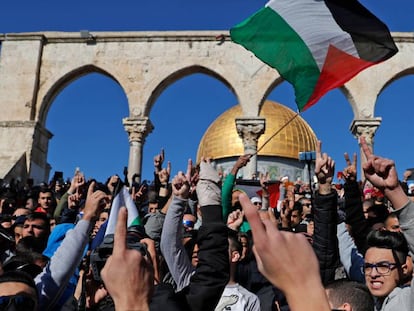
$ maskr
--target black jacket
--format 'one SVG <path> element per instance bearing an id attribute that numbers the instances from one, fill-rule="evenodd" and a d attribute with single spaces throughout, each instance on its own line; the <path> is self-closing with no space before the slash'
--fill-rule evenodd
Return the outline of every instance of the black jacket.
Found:
<path id="1" fill-rule="evenodd" d="M 228 229 L 221 219 L 221 207 L 215 206 L 207 206 L 202 207 L 203 219 L 203 224 L 200 228 L 197 235 L 198 253 L 198 263 L 195 274 L 191 278 L 190 284 L 179 293 L 175 293 L 171 284 L 161 284 L 156 286 L 154 294 L 150 304 L 150 311 L 171 311 L 175 310 L 186 311 L 213 311 L 215 308 L 229 279 Z"/>
<path id="2" fill-rule="evenodd" d="M 337 236 L 338 202 L 337 193 L 334 191 L 327 195 L 321 195 L 316 192 L 313 212 L 314 214 L 314 224 L 313 247 L 319 262 L 322 282 L 325 285 L 331 282 L 335 279 L 335 273 L 336 269 L 339 265 L 339 253 Z"/>

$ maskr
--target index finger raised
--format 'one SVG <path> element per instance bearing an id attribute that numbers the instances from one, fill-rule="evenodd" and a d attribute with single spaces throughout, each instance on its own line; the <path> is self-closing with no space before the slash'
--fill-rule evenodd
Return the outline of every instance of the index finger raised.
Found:
<path id="1" fill-rule="evenodd" d="M 344 158 L 347 165 L 347 166 L 351 166 L 352 164 L 350 160 L 349 155 L 346 151 L 344 154 Z"/>
<path id="2" fill-rule="evenodd" d="M 316 146 L 316 156 L 318 157 L 322 157 L 321 152 L 321 146 L 322 144 L 320 140 L 318 140 Z"/>
<path id="3" fill-rule="evenodd" d="M 90 197 L 93 193 L 94 191 L 93 192 L 95 185 L 95 181 L 92 181 L 89 186 L 88 189 L 87 195 Z"/>
<path id="4" fill-rule="evenodd" d="M 257 209 L 251 202 L 249 198 L 246 194 L 242 194 L 239 196 L 239 200 L 242 206 L 245 215 L 250 225 L 253 234 L 253 238 L 257 241 L 266 240 L 266 233 L 265 228 L 258 214 Z"/>
<path id="5" fill-rule="evenodd" d="M 367 159 L 373 156 L 372 152 L 368 145 L 367 144 L 364 136 L 361 136 L 360 138 L 360 142 L 362 150 L 365 155 Z"/>
<path id="6" fill-rule="evenodd" d="M 118 213 L 118 215 L 116 227 L 115 231 L 114 240 L 113 252 L 114 254 L 121 253 L 126 249 L 126 245 L 127 223 L 127 210 L 125 207 L 121 207 Z"/>

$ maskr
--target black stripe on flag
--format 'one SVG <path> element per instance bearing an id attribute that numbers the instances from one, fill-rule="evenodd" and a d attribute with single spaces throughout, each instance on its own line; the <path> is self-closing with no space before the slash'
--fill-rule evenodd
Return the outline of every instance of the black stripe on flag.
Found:
<path id="1" fill-rule="evenodd" d="M 349 33 L 355 45 L 361 59 L 372 62 L 378 62 L 386 60 L 396 54 L 398 50 L 387 26 L 367 9 L 357 1 L 353 0 L 324 0 L 327 6 L 331 12 L 333 17 L 341 29 Z"/>

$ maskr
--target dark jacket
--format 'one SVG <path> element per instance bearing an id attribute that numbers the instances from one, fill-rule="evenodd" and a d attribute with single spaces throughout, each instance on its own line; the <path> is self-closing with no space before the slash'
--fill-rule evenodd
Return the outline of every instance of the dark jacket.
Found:
<path id="1" fill-rule="evenodd" d="M 326 285 L 335 279 L 335 271 L 339 264 L 339 253 L 337 235 L 337 227 L 338 211 L 337 213 L 338 200 L 336 192 L 332 191 L 329 195 L 321 195 L 316 192 L 314 206 L 314 224 L 313 247 L 319 262 L 321 277 L 323 284 Z"/>
<path id="2" fill-rule="evenodd" d="M 371 229 L 370 229 L 369 225 L 364 216 L 362 204 L 362 200 L 361 191 L 358 182 L 354 181 L 349 181 L 344 184 L 345 198 L 345 203 L 346 223 L 351 226 L 351 234 L 354 239 L 356 245 L 359 252 L 364 256 L 367 248 L 366 238 Z"/>
<path id="3" fill-rule="evenodd" d="M 200 228 L 197 235 L 198 253 L 198 264 L 194 273 L 188 286 L 178 293 L 174 293 L 173 287 L 168 284 L 161 284 L 156 287 L 150 306 L 151 311 L 189 310 L 194 311 L 210 311 L 214 310 L 229 279 L 228 231 L 221 219 L 221 207 L 215 206 L 202 206 L 203 224 Z"/>

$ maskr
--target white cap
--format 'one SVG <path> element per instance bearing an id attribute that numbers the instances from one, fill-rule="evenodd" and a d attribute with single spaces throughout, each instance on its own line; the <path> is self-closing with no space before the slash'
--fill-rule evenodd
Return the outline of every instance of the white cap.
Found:
<path id="1" fill-rule="evenodd" d="M 287 176 L 285 176 L 281 178 L 281 182 L 284 182 L 289 180 L 289 177 Z"/>
<path id="2" fill-rule="evenodd" d="M 250 199 L 253 204 L 258 203 L 262 203 L 262 202 L 261 198 L 260 198 L 256 196 L 255 196 Z"/>

